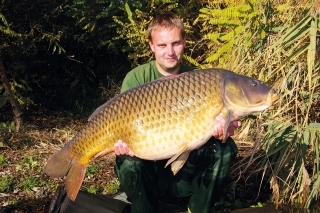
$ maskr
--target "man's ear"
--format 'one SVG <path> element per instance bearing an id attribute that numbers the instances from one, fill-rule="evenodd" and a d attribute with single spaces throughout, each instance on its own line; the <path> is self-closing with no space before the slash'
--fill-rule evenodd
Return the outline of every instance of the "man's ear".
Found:
<path id="1" fill-rule="evenodd" d="M 154 43 L 153 45 L 152 41 L 147 42 L 149 43 L 150 48 L 153 53 L 154 51 Z"/>

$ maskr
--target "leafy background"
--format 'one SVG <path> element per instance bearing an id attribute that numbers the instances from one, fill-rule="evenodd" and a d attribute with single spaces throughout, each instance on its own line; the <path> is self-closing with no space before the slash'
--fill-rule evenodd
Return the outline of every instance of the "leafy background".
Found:
<path id="1" fill-rule="evenodd" d="M 289 203 L 307 207 L 319 197 L 320 185 L 319 145 L 320 131 L 320 88 L 320 62 L 319 57 L 320 33 L 320 0 L 304 0 L 298 1 L 284 0 L 272 1 L 268 0 L 180 1 L 167 0 L 139 1 L 94 0 L 54 1 L 7 0 L 0 5 L 0 61 L 9 80 L 11 90 L 23 113 L 21 131 L 35 134 L 41 126 L 29 130 L 31 121 L 37 122 L 47 116 L 69 124 L 79 119 L 80 123 L 73 131 L 57 128 L 62 123 L 49 125 L 49 132 L 55 129 L 54 133 L 70 132 L 67 137 L 57 133 L 57 138 L 47 138 L 45 148 L 51 147 L 53 151 L 66 142 L 85 121 L 86 117 L 98 106 L 117 94 L 123 77 L 131 68 L 151 60 L 153 56 L 147 45 L 146 28 L 154 15 L 165 10 L 171 10 L 180 16 L 186 27 L 188 41 L 184 61 L 201 68 L 218 67 L 230 69 L 238 73 L 257 78 L 274 87 L 282 95 L 279 103 L 272 109 L 244 120 L 235 138 L 240 147 L 246 146 L 251 148 L 232 168 L 234 179 L 257 177 L 261 187 L 267 182 L 272 190 L 272 200 L 276 206 Z M 19 145 L 12 145 L 14 140 L 19 134 L 3 80 L 0 89 L 1 127 L 0 150 L 32 148 L 17 139 Z M 29 169 L 41 172 L 41 167 L 32 167 L 35 159 L 28 155 L 25 159 L 20 159 L 19 164 L 27 164 Z M 12 176 L 1 173 L 0 184 L 14 181 Z M 0 156 L 0 163 L 5 168 L 9 167 L 5 154 Z M 12 186 L 5 185 L 0 191 L 7 193 L 14 190 Z M 39 137 L 29 138 L 33 145 L 39 145 Z M 23 184 L 33 184 L 32 179 Z M 38 178 L 34 185 L 41 185 Z M 19 181 L 18 187 L 25 186 Z M 236 180 L 232 186 L 238 186 Z"/>

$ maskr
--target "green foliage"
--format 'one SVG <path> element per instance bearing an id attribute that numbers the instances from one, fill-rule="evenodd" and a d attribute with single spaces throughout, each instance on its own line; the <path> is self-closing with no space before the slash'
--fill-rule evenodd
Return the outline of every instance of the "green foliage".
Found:
<path id="1" fill-rule="evenodd" d="M 132 62 L 133 67 L 146 62 L 150 61 L 152 58 L 152 53 L 149 49 L 147 37 L 146 32 L 147 27 L 152 18 L 150 14 L 154 13 L 155 7 L 153 7 L 154 1 L 149 4 L 140 4 L 136 2 L 126 2 L 121 8 L 123 12 L 128 17 L 118 16 L 113 17 L 114 21 L 121 27 L 118 27 L 117 32 L 119 36 L 114 39 L 121 40 L 125 40 L 127 43 L 127 45 L 123 46 L 122 51 L 128 53 L 128 57 Z"/>
<path id="2" fill-rule="evenodd" d="M 6 36 L 13 38 L 14 37 L 21 37 L 22 35 L 13 31 L 14 30 L 11 30 L 9 25 L 7 21 L 5 16 L 1 13 L 0 14 L 0 33 L 5 35 Z"/>
<path id="3" fill-rule="evenodd" d="M 97 174 L 99 170 L 97 166 L 93 165 L 89 165 L 87 168 L 86 172 L 86 176 L 91 176 Z"/>
<path id="4" fill-rule="evenodd" d="M 29 191 L 33 189 L 33 188 L 41 185 L 40 182 L 41 184 L 41 179 L 38 177 L 27 177 L 27 178 L 23 180 L 17 184 L 18 187 L 22 187 L 24 190 Z"/>
<path id="5" fill-rule="evenodd" d="M 41 176 L 37 175 L 27 175 L 21 178 L 15 183 L 15 187 L 20 187 L 24 190 L 29 191 L 33 190 L 34 187 L 38 187 L 43 186 L 45 185 L 50 187 L 50 183 L 48 186 L 48 183 L 41 178 Z M 23 160 L 19 163 L 15 165 L 16 169 L 16 170 L 20 170 L 27 171 L 28 174 L 37 174 L 42 172 L 42 167 L 39 163 L 37 158 L 38 157 L 25 155 L 23 158 Z"/>
<path id="6" fill-rule="evenodd" d="M 10 191 L 11 187 L 12 189 L 13 180 L 13 176 L 9 175 L 5 175 L 5 176 L 0 177 L 0 192 L 3 193 Z"/>
<path id="7" fill-rule="evenodd" d="M 0 128 L 6 128 L 10 130 L 11 131 L 15 131 L 15 124 L 12 120 L 12 122 L 0 122 Z"/>
<path id="8" fill-rule="evenodd" d="M 104 187 L 104 192 L 110 195 L 115 194 L 119 191 L 120 187 L 120 182 L 117 180 L 114 181 L 109 183 Z"/>
<path id="9" fill-rule="evenodd" d="M 8 163 L 4 155 L 0 154 L 0 166 L 3 167 L 7 166 L 8 164 Z"/>
<path id="10" fill-rule="evenodd" d="M 97 194 L 99 190 L 99 187 L 93 186 L 89 186 L 85 188 L 88 192 L 93 194 Z"/>
<path id="11" fill-rule="evenodd" d="M 242 48 L 247 50 L 254 49 L 253 45 L 258 45 L 266 39 L 266 31 L 269 30 L 266 22 L 268 18 L 269 4 L 263 5 L 257 0 L 250 1 L 242 1 L 238 4 L 235 4 L 235 1 L 226 1 L 222 8 L 220 2 L 213 2 L 206 7 L 201 9 L 197 22 L 201 22 L 202 29 L 204 40 L 209 49 L 208 54 L 207 52 L 205 62 L 209 67 L 213 65 L 222 67 L 226 67 L 227 61 L 234 57 L 234 50 L 238 43 L 238 41 L 241 37 Z M 264 13 L 259 12 L 263 10 L 262 6 L 266 7 Z M 230 66 L 226 68 L 231 68 Z"/>
<path id="12" fill-rule="evenodd" d="M 122 4 L 121 1 L 111 0 L 102 0 L 98 1 L 86 0 L 76 0 L 71 4 L 66 6 L 66 15 L 73 18 L 76 22 L 76 26 L 82 30 L 77 32 L 76 36 L 79 42 L 86 44 L 86 43 L 91 44 L 91 47 L 86 45 L 85 44 L 84 49 L 91 48 L 93 44 L 95 48 L 107 47 L 105 48 L 112 51 L 118 51 L 118 45 L 113 38 L 115 35 L 114 31 L 116 30 L 117 24 L 113 21 L 113 17 L 117 15 L 121 12 L 119 8 Z"/>
<path id="13" fill-rule="evenodd" d="M 284 7 L 268 1 L 262 1 L 264 16 L 255 16 L 260 24 L 252 25 L 255 21 L 248 17 L 244 23 L 240 21 L 244 27 L 232 39 L 225 42 L 219 35 L 211 48 L 218 53 L 220 48 L 231 42 L 230 49 L 223 49 L 224 55 L 220 55 L 215 63 L 222 66 L 226 66 L 243 74 L 256 77 L 272 85 L 281 94 L 281 98 L 274 108 L 260 115 L 258 121 L 254 124 L 247 119 L 243 124 L 242 139 L 251 137 L 258 142 L 244 169 L 241 173 L 247 171 L 250 167 L 254 167 L 253 172 L 262 172 L 263 179 L 269 180 L 273 193 L 272 198 L 276 205 L 292 203 L 297 203 L 304 207 L 308 207 L 312 201 L 319 195 L 313 188 L 319 189 L 319 142 L 320 138 L 319 119 L 320 75 L 319 50 L 315 35 L 320 33 L 319 23 L 319 14 L 311 14 L 310 10 L 312 3 L 307 4 L 303 7 L 291 7 L 290 12 Z M 235 13 L 225 13 L 226 18 L 230 16 L 236 19 L 240 16 Z M 228 30 L 230 26 L 225 25 L 222 30 Z M 213 49 L 220 43 L 224 44 L 217 49 Z M 225 65 L 221 65 L 221 60 L 225 63 Z M 264 32 L 262 37 L 260 32 Z M 249 125 L 252 130 L 248 130 Z"/>
<path id="14" fill-rule="evenodd" d="M 37 157 L 29 156 L 24 156 L 23 161 L 19 164 L 16 165 L 16 169 L 19 170 L 21 170 L 22 169 L 31 171 L 36 169 L 40 169 L 40 166 L 38 162 Z"/>
<path id="15" fill-rule="evenodd" d="M 4 26 L 19 35 L 18 37 L 13 35 L 0 36 L 0 54 L 15 97 L 25 112 L 31 108 L 40 107 L 48 107 L 52 109 L 68 108 L 77 112 L 92 111 L 98 104 L 92 104 L 92 99 L 99 97 L 97 93 L 97 86 L 102 75 L 97 70 L 101 62 L 115 61 L 108 57 L 113 54 L 108 52 L 109 48 L 103 48 L 103 42 L 112 40 L 115 33 L 115 23 L 111 23 L 114 12 L 119 11 L 116 5 L 110 8 L 111 12 L 107 15 L 104 9 L 108 2 L 102 3 L 87 2 L 82 5 L 62 0 L 36 2 L 27 0 L 23 2 L 6 1 L 1 4 L 0 26 Z M 84 23 L 78 20 L 84 17 L 96 22 L 99 30 L 89 31 L 83 28 Z M 9 104 L 3 90 L 0 92 L 0 107 L 7 108 Z M 114 69 L 114 65 L 109 64 L 109 69 Z M 126 63 L 121 63 L 114 71 L 121 66 Z M 104 79 L 107 72 L 104 71 Z"/>

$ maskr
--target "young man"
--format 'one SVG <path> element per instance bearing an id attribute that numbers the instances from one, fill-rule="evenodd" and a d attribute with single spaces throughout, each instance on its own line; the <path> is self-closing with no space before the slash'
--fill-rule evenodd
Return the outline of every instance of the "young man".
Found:
<path id="1" fill-rule="evenodd" d="M 198 149 L 191 152 L 188 159 L 180 171 L 174 176 L 171 171 L 170 167 L 164 168 L 167 160 L 151 161 L 140 159 L 134 156 L 132 152 L 128 149 L 124 141 L 120 141 L 115 144 L 116 162 L 115 171 L 118 177 L 123 191 L 127 194 L 128 198 L 132 203 L 131 212 L 136 213 L 154 213 L 158 212 L 158 202 L 160 197 L 171 197 L 173 198 L 190 197 L 188 205 L 189 212 L 196 213 L 204 213 L 209 212 L 212 208 L 230 168 L 231 163 L 237 153 L 237 148 L 234 141 L 229 137 L 225 144 L 221 142 L 224 121 L 219 115 L 215 120 L 222 123 L 216 125 L 213 131 L 213 137 L 204 145 Z M 148 28 L 148 35 L 149 45 L 155 57 L 155 60 L 143 65 L 139 66 L 128 73 L 125 78 L 122 85 L 121 92 L 123 92 L 137 86 L 154 80 L 163 76 L 194 70 L 195 68 L 185 65 L 181 63 L 186 43 L 186 37 L 184 27 L 182 21 L 172 13 L 163 13 L 153 19 Z M 229 136 L 234 135 L 234 129 L 240 124 L 237 121 L 230 123 L 228 131 Z"/>

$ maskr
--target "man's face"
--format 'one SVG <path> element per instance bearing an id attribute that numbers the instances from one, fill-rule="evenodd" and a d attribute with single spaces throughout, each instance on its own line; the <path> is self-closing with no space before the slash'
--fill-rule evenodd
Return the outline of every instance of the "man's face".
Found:
<path id="1" fill-rule="evenodd" d="M 183 56 L 185 44 L 186 44 L 186 39 L 182 37 L 180 29 L 176 27 L 171 28 L 173 29 L 157 28 L 153 29 L 151 35 L 152 39 L 149 43 L 151 49 L 154 53 L 156 60 L 156 64 L 158 69 L 163 75 L 172 74 L 176 74 L 179 70 L 181 61 Z"/>

